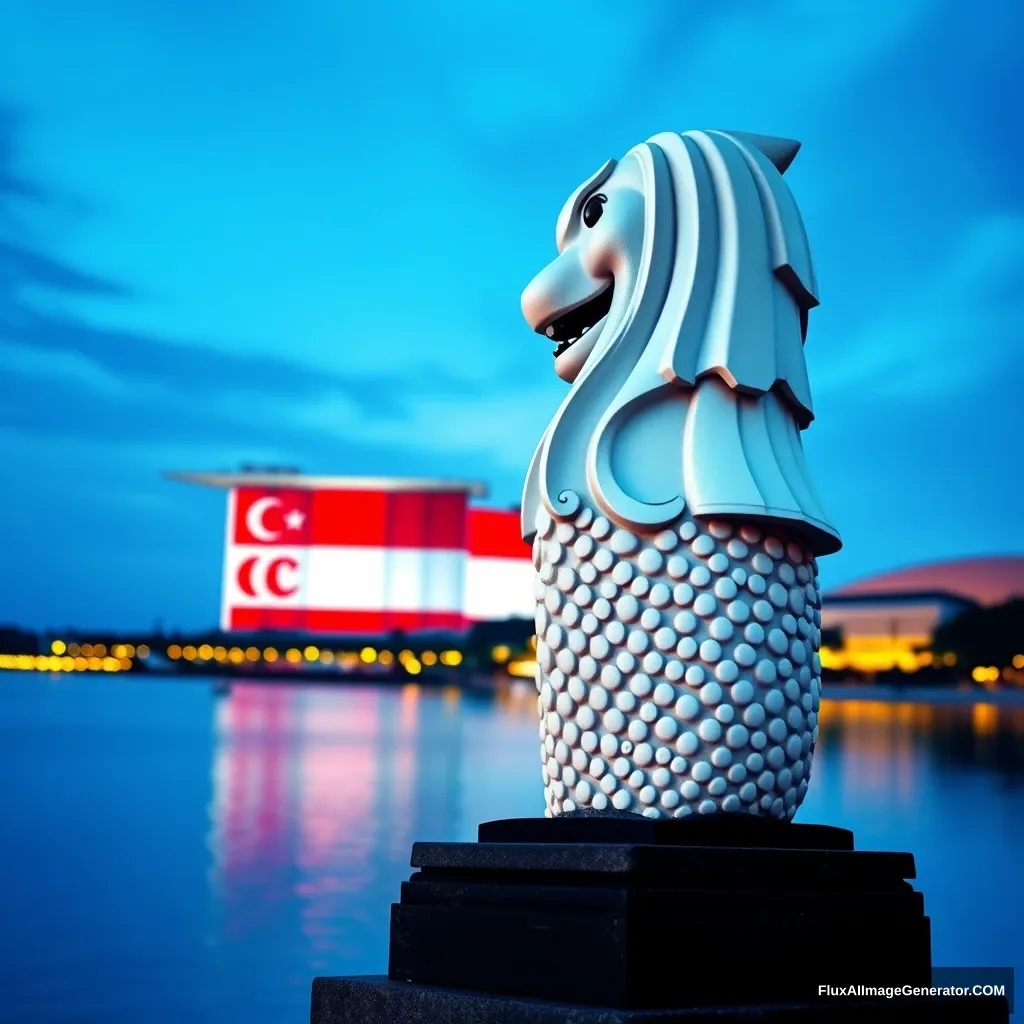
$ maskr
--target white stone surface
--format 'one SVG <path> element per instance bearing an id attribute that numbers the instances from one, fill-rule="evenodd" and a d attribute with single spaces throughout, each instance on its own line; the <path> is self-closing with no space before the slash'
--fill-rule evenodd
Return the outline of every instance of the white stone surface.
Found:
<path id="1" fill-rule="evenodd" d="M 817 304 L 817 287 L 801 216 L 783 176 L 799 144 L 741 133 L 697 132 L 658 134 L 617 161 L 608 161 L 572 194 L 557 221 L 558 256 L 526 287 L 521 304 L 530 327 L 556 342 L 555 372 L 572 386 L 542 437 L 529 469 L 523 496 L 523 534 L 534 546 L 540 737 L 547 815 L 606 806 L 654 817 L 741 811 L 792 819 L 806 792 L 815 742 L 820 691 L 820 602 L 816 557 L 838 550 L 841 542 L 811 483 L 800 434 L 814 419 L 803 351 L 809 311 Z"/>

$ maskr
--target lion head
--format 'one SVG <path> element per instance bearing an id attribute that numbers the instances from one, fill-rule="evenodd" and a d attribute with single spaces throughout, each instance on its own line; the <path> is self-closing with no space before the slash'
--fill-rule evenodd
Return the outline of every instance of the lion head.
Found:
<path id="1" fill-rule="evenodd" d="M 643 532 L 660 528 L 683 514 L 781 521 L 804 536 L 817 555 L 837 550 L 842 545 L 810 482 L 799 433 L 814 419 L 803 351 L 809 310 L 818 304 L 817 288 L 802 219 L 783 175 L 800 146 L 797 142 L 734 132 L 661 133 L 631 150 L 621 161 L 610 160 L 570 196 L 559 215 L 556 230 L 557 257 L 525 288 L 521 306 L 531 328 L 555 342 L 555 372 L 572 386 L 541 440 L 529 471 L 523 501 L 523 534 L 529 540 L 540 503 L 557 519 L 573 516 L 585 498 L 622 527 Z"/>

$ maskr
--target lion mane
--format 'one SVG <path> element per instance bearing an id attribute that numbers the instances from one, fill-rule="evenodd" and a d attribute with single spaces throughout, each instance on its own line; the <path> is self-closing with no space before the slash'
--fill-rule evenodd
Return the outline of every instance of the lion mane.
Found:
<path id="1" fill-rule="evenodd" d="M 531 540 L 541 505 L 558 520 L 573 518 L 585 500 L 622 527 L 641 534 L 659 530 L 688 511 L 694 516 L 778 522 L 804 537 L 816 556 L 839 550 L 841 541 L 813 488 L 800 436 L 814 417 L 803 349 L 809 310 L 818 304 L 817 287 L 802 218 L 783 176 L 796 151 L 798 143 L 736 132 L 692 131 L 658 134 L 629 152 L 641 165 L 644 190 L 644 238 L 636 284 L 621 320 L 604 332 L 541 439 L 530 466 L 523 496 L 523 536 Z"/>

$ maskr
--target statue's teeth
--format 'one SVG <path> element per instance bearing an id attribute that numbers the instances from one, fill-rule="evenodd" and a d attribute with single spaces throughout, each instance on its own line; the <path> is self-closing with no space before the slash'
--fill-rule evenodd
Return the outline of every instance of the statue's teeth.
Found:
<path id="1" fill-rule="evenodd" d="M 581 333 L 581 337 L 589 331 L 590 327 L 591 326 L 587 326 L 585 327 L 584 327 Z"/>
<path id="2" fill-rule="evenodd" d="M 554 336 L 554 330 L 553 326 L 549 326 L 546 330 L 546 334 L 549 338 Z"/>

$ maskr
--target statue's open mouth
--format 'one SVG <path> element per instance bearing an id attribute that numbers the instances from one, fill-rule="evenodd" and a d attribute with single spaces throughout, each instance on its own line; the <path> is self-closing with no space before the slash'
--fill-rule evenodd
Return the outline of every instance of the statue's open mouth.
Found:
<path id="1" fill-rule="evenodd" d="M 614 283 L 610 282 L 601 292 L 570 309 L 561 313 L 552 321 L 538 331 L 557 343 L 553 353 L 556 358 L 566 351 L 606 316 L 611 306 L 614 288 Z"/>

